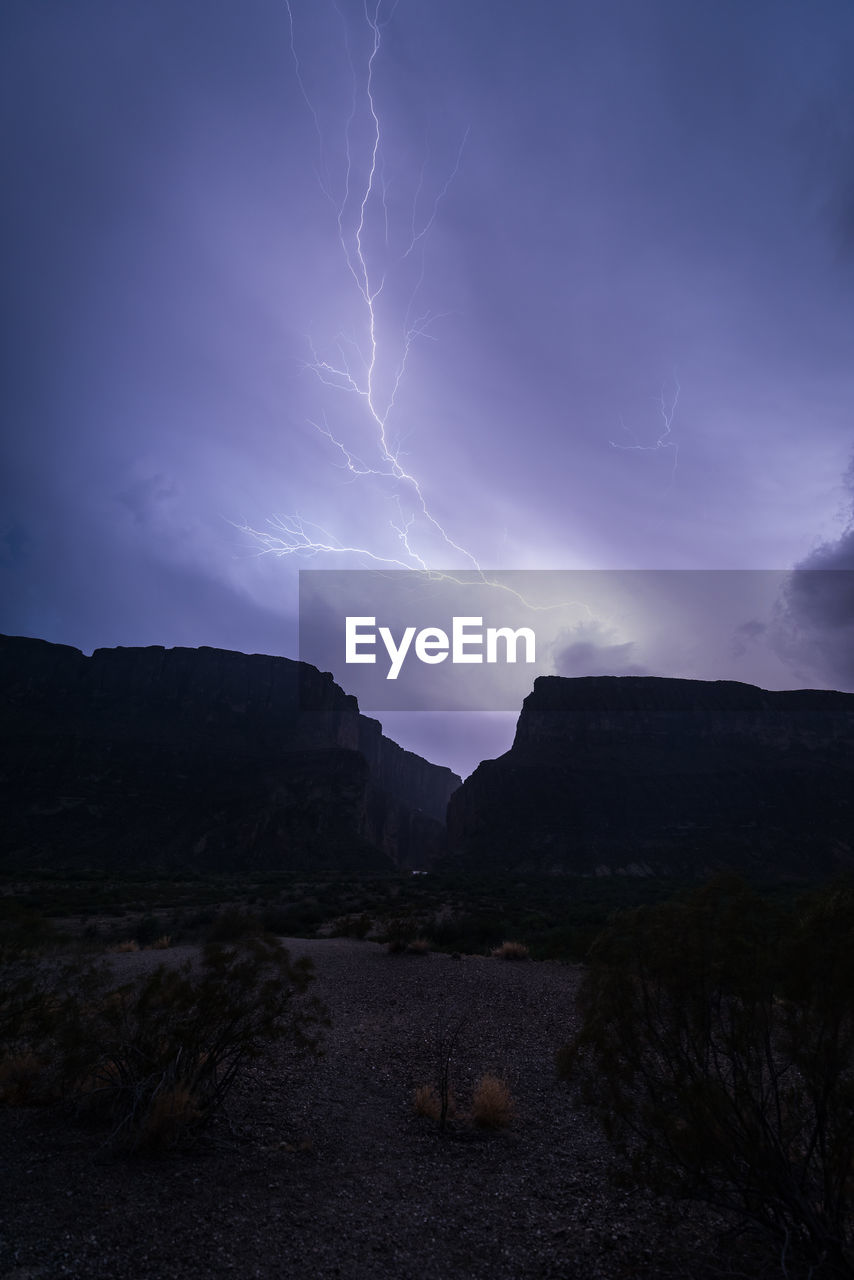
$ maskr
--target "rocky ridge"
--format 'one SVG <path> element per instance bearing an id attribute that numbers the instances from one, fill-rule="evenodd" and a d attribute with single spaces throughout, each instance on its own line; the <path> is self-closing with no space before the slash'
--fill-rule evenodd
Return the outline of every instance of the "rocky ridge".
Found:
<path id="1" fill-rule="evenodd" d="M 768 691 L 736 682 L 605 676 L 576 678 L 540 677 L 524 703 L 511 750 L 497 760 L 483 762 L 451 798 L 448 814 L 449 844 L 456 863 L 485 869 L 584 874 L 704 876 L 725 867 L 769 876 L 822 874 L 854 864 L 854 694 L 820 690 Z"/>
<path id="2" fill-rule="evenodd" d="M 88 658 L 72 647 L 17 636 L 0 638 L 0 791 L 7 817 L 0 846 L 0 859 L 8 865 L 101 865 L 109 867 L 193 867 L 210 870 L 320 868 L 361 870 L 424 865 L 443 849 L 445 804 L 460 778 L 405 750 L 383 735 L 380 723 L 359 714 L 357 700 L 341 691 L 329 674 L 290 659 L 217 650 L 156 647 L 101 649 Z"/>

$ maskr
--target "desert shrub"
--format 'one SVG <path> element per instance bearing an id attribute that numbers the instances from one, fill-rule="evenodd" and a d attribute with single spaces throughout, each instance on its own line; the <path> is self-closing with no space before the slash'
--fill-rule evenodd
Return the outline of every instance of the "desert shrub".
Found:
<path id="1" fill-rule="evenodd" d="M 26 899 L 19 901 L 8 895 L 0 895 L 0 966 L 4 966 L 23 953 L 47 952 L 61 941 L 52 922 L 26 904 Z"/>
<path id="2" fill-rule="evenodd" d="M 184 920 L 184 928 L 195 935 L 200 931 L 207 931 L 216 918 L 216 911 L 211 907 L 204 907 L 188 912 Z"/>
<path id="3" fill-rule="evenodd" d="M 282 936 L 289 936 L 300 926 L 296 908 L 273 904 L 267 906 L 262 910 L 260 919 L 264 930 L 272 934 Z"/>
<path id="4" fill-rule="evenodd" d="M 595 945 L 580 997 L 582 1031 L 559 1054 L 561 1073 L 579 1082 L 619 1150 L 630 1159 L 637 1175 L 652 1186 L 703 1199 L 752 1223 L 773 1248 L 783 1274 L 854 1276 L 854 891 L 830 889 L 783 918 L 738 881 L 720 880 L 684 900 L 620 914 Z"/>
<path id="5" fill-rule="evenodd" d="M 486 1074 L 481 1077 L 475 1087 L 472 1099 L 472 1120 L 478 1127 L 493 1129 L 505 1128 L 510 1122 L 513 1114 L 513 1103 L 509 1088 L 504 1080 L 492 1074 Z"/>
<path id="6" fill-rule="evenodd" d="M 0 980 L 0 1099 L 10 1105 L 39 1105 L 58 1101 L 67 1093 L 69 1076 L 76 1072 L 76 1058 L 66 1053 L 64 1045 L 65 1034 L 76 1021 L 76 1012 L 103 991 L 105 969 L 82 963 L 50 963 L 25 956 L 3 968 Z"/>
<path id="7" fill-rule="evenodd" d="M 528 959 L 530 955 L 529 948 L 523 943 L 516 941 L 505 941 L 491 952 L 493 956 L 500 959 L 510 961 L 516 961 Z"/>
<path id="8" fill-rule="evenodd" d="M 333 935 L 340 937 L 350 937 L 363 940 L 371 930 L 373 923 L 371 916 L 365 912 L 358 915 L 349 915 L 337 917 L 333 925 Z"/>
<path id="9" fill-rule="evenodd" d="M 44 999 L 43 987 L 38 970 L 19 961 L 16 966 L 7 965 L 0 972 L 0 1043 L 3 1047 L 4 1057 L 25 1049 L 26 1030 L 38 1013 Z"/>
<path id="10" fill-rule="evenodd" d="M 124 1148 L 149 1150 L 174 1145 L 196 1132 L 221 1106 L 242 1068 L 283 1038 L 304 1049 L 316 1049 L 318 1029 L 326 1022 L 324 1009 L 306 994 L 313 974 L 309 959 L 292 960 L 286 949 L 274 939 L 256 937 L 231 947 L 208 944 L 196 969 L 189 961 L 179 967 L 161 967 L 115 989 L 106 971 L 81 973 L 70 982 L 67 973 L 54 975 L 53 988 L 38 987 L 38 997 L 15 1020 L 15 1049 L 52 1063 L 53 1090 L 42 1089 L 42 1099 L 61 1098 L 92 1117 L 109 1122 L 113 1141 Z"/>
<path id="11" fill-rule="evenodd" d="M 360 939 L 364 939 L 371 930 L 373 926 L 373 920 L 370 914 L 363 912 L 352 920 L 350 928 L 350 936 Z"/>
<path id="12" fill-rule="evenodd" d="M 147 912 L 140 920 L 135 932 L 135 938 L 141 947 L 148 947 L 159 937 L 165 933 L 163 922 L 157 917 Z"/>
<path id="13" fill-rule="evenodd" d="M 414 922 L 406 917 L 392 919 L 387 923 L 385 939 L 387 949 L 390 954 L 400 954 L 405 952 L 415 936 L 416 926 Z"/>
<path id="14" fill-rule="evenodd" d="M 491 949 L 515 927 L 514 923 L 496 910 L 485 908 L 480 910 L 475 902 L 470 908 L 458 907 L 451 916 L 443 915 L 441 919 L 434 919 L 430 926 L 430 933 L 436 947 L 448 950 L 458 950 L 465 953 L 481 953 Z"/>
<path id="15" fill-rule="evenodd" d="M 265 932 L 263 923 L 257 916 L 235 907 L 230 907 L 217 912 L 206 935 L 209 942 L 215 944 L 232 943 L 259 936 Z"/>

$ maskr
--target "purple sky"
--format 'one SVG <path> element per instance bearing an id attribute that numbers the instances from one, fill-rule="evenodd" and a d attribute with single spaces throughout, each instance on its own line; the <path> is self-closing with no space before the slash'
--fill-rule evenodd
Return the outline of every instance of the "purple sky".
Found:
<path id="1" fill-rule="evenodd" d="M 315 0 L 166 0 L 5 0 L 0 17 L 3 104 L 4 418 L 0 514 L 0 630 L 81 646 L 202 644 L 296 656 L 297 570 L 375 565 L 355 552 L 298 550 L 306 540 L 416 566 L 503 569 L 854 569 L 854 9 L 848 0 L 591 1 L 409 0 L 382 4 L 368 100 L 374 26 L 358 2 Z M 854 687 L 854 600 L 845 574 L 796 579 L 781 604 L 792 683 Z M 509 746 L 515 715 L 391 714 L 380 717 L 392 737 L 462 772 Z M 621 668 L 633 636 L 603 625 L 566 640 L 565 673 Z M 754 680 L 759 620 L 744 618 Z M 412 341 L 392 409 L 388 408 L 409 331 Z"/>

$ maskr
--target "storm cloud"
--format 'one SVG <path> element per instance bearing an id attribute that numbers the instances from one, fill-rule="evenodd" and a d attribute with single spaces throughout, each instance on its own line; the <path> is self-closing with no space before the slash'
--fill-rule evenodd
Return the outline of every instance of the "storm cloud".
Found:
<path id="1" fill-rule="evenodd" d="M 681 0 L 578 2 L 488 0 L 382 3 L 375 32 L 358 0 L 297 0 L 237 6 L 175 0 L 116 6 L 97 0 L 9 0 L 0 13 L 0 82 L 3 86 L 4 397 L 0 491 L 0 629 L 73 644 L 215 644 L 296 656 L 298 569 L 395 565 L 508 570 L 753 570 L 791 573 L 775 620 L 746 606 L 729 631 L 731 668 L 756 681 L 852 683 L 851 494 L 845 483 L 854 423 L 854 171 L 854 11 L 847 0 L 781 6 L 773 0 L 686 6 Z M 699 640 L 714 604 L 705 589 L 681 644 L 675 613 L 632 629 L 569 632 L 556 654 L 561 671 L 717 672 Z M 495 753 L 509 744 L 513 717 L 440 721 L 393 715 L 397 736 L 467 773 L 492 733 Z"/>

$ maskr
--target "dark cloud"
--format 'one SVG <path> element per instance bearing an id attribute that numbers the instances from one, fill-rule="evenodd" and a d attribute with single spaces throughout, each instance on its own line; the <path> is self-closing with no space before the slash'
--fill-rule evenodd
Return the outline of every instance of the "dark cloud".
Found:
<path id="1" fill-rule="evenodd" d="M 153 521 L 163 506 L 176 497 L 177 488 L 174 481 L 159 473 L 135 481 L 116 496 L 118 501 L 132 514 L 135 524 L 146 525 Z"/>
<path id="2" fill-rule="evenodd" d="M 847 689 L 854 689 L 854 459 L 845 477 L 852 496 L 851 522 L 837 539 L 824 542 L 796 566 L 789 576 L 780 598 L 774 632 L 774 644 L 777 650 L 802 678 L 812 677 L 832 686 Z"/>
<path id="3" fill-rule="evenodd" d="M 733 633 L 732 650 L 733 656 L 737 658 L 742 657 L 747 653 L 752 645 L 762 640 L 767 633 L 768 627 L 766 623 L 754 619 L 745 622 L 737 627 Z"/>
<path id="4" fill-rule="evenodd" d="M 88 652 L 97 647 L 153 645 L 194 647 L 200 645 L 297 657 L 297 633 L 295 611 L 284 596 L 271 604 L 259 603 L 249 593 L 202 566 L 164 560 L 116 537 L 106 544 L 95 521 L 73 529 L 73 556 L 63 546 L 64 527 L 61 518 L 55 524 L 46 520 L 27 537 L 25 557 L 0 558 L 0 633 L 25 635 L 73 645 Z"/>
<path id="5" fill-rule="evenodd" d="M 605 675 L 647 675 L 651 673 L 647 667 L 634 661 L 636 646 L 634 641 L 614 643 L 611 630 L 598 622 L 582 622 L 560 633 L 553 645 L 555 674 L 570 677 Z"/>

